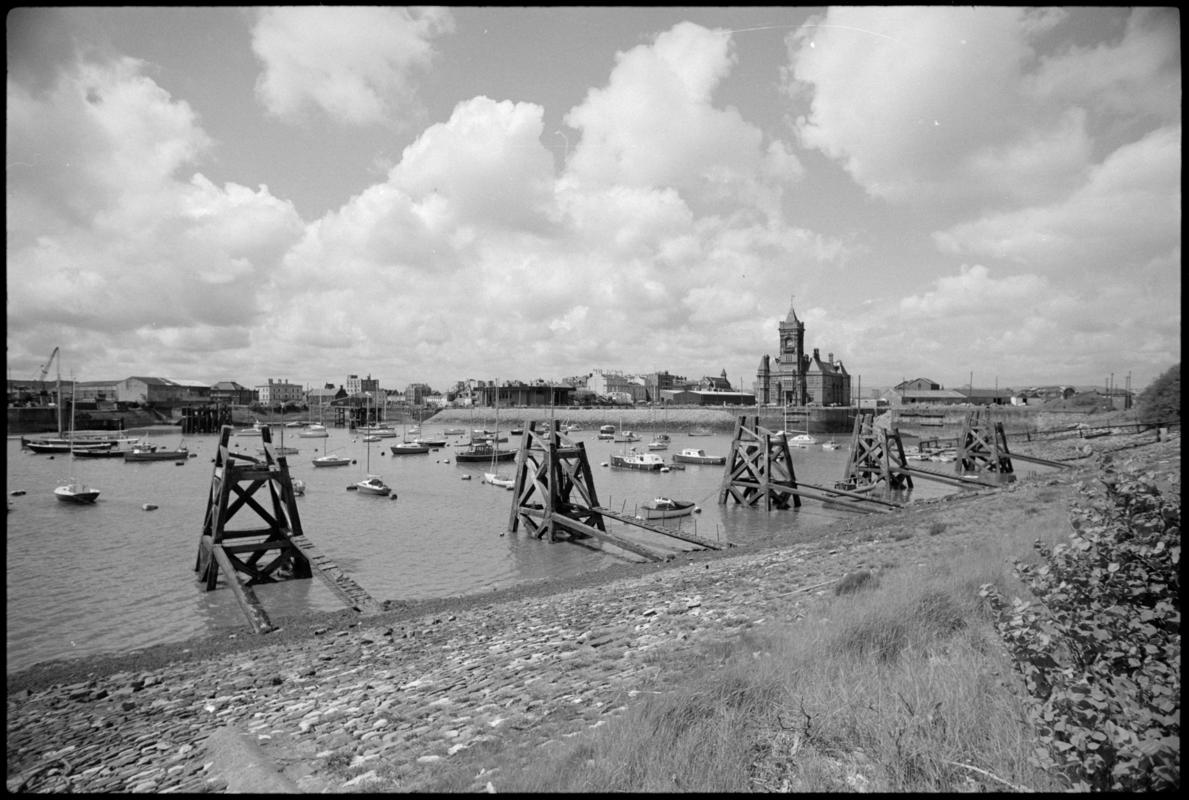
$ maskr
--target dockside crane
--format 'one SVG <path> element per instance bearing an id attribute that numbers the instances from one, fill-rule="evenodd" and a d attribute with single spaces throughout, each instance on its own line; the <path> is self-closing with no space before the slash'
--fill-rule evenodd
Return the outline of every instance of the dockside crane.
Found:
<path id="1" fill-rule="evenodd" d="M 55 399 L 55 406 L 57 414 L 57 424 L 59 436 L 61 435 L 62 427 L 61 390 L 61 379 L 60 370 L 59 347 L 56 346 L 45 364 L 40 367 L 40 372 L 38 380 L 39 386 L 39 396 L 45 396 L 45 381 L 50 368 L 57 358 L 58 362 L 57 385 L 57 395 Z"/>
<path id="2" fill-rule="evenodd" d="M 49 370 L 59 354 L 59 347 L 55 347 L 46 363 L 40 367 L 38 381 L 38 391 L 39 395 L 45 395 L 45 381 Z"/>

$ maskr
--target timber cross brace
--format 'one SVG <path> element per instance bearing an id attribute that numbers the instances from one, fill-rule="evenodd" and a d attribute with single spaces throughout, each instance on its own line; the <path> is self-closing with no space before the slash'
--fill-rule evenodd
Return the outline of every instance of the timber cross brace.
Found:
<path id="1" fill-rule="evenodd" d="M 718 499 L 719 505 L 725 505 L 729 497 L 741 504 L 756 505 L 762 498 L 765 510 L 788 509 L 791 496 L 794 507 L 799 508 L 801 503 L 792 457 L 786 436 L 775 434 L 759 425 L 758 416 L 739 416 L 737 421 Z"/>
<path id="2" fill-rule="evenodd" d="M 861 411 L 855 420 L 851 441 L 850 454 L 841 479 L 835 487 L 853 490 L 867 490 L 876 486 L 882 481 L 891 490 L 913 489 L 913 483 L 909 474 L 901 437 L 898 429 L 892 430 L 875 424 L 875 414 Z"/>
<path id="3" fill-rule="evenodd" d="M 1014 471 L 1011 457 L 1007 445 L 1006 436 L 1002 422 L 997 421 L 992 424 L 989 409 L 985 415 L 987 422 L 983 422 L 984 412 L 979 408 L 967 414 L 959 442 L 956 467 L 959 473 L 997 473 L 1001 475 L 1010 475 Z"/>

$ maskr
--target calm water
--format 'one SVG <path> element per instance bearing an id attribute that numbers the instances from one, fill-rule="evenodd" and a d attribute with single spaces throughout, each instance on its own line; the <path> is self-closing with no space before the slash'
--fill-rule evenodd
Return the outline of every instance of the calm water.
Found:
<path id="1" fill-rule="evenodd" d="M 139 648 L 214 632 L 248 630 L 232 594 L 223 587 L 207 593 L 194 569 L 218 436 L 187 436 L 184 442 L 196 456 L 180 466 L 171 461 L 126 464 L 120 459 L 76 460 L 21 451 L 19 439 L 7 442 L 7 668 L 10 673 L 43 661 Z M 388 438 L 371 445 L 371 471 L 382 475 L 399 499 L 360 495 L 345 488 L 364 476 L 368 447 L 356 433 L 331 429 L 330 439 L 305 439 L 287 433 L 284 443 L 301 451 L 288 457 L 292 474 L 308 485 L 298 504 L 304 533 L 377 600 L 416 600 L 479 593 L 527 582 L 579 575 L 638 557 L 609 546 L 543 542 L 520 532 L 506 534 L 513 493 L 481 482 L 485 464 L 454 464 L 454 445 L 418 456 L 391 456 Z M 798 533 L 849 514 L 806 499 L 799 511 L 768 511 L 717 501 L 724 467 L 692 465 L 663 474 L 616 470 L 601 466 L 625 445 L 597 439 L 594 430 L 572 434 L 586 443 L 599 500 L 608 507 L 629 512 L 658 495 L 697 501 L 702 513 L 666 522 L 708 539 L 744 544 L 779 535 L 795 541 Z M 304 613 L 342 609 L 339 599 L 318 579 L 259 586 L 256 591 L 274 623 Z M 840 476 L 850 452 L 815 449 L 792 451 L 799 481 L 827 486 Z M 57 501 L 51 491 L 74 474 L 103 492 L 95 506 L 74 506 Z M 684 447 L 699 447 L 714 455 L 728 455 L 731 436 L 692 437 L 676 432 L 664 459 Z M 337 468 L 313 468 L 311 459 L 327 450 L 355 458 L 358 464 Z M 939 482 L 920 480 L 911 499 L 933 497 L 953 491 Z M 260 438 L 234 437 L 232 443 L 255 456 Z M 152 437 L 160 446 L 177 446 L 181 437 L 171 434 Z M 255 515 L 243 511 L 236 524 L 255 523 Z M 500 469 L 511 475 L 515 463 L 506 463 Z M 623 528 L 608 520 L 609 531 Z M 427 436 L 441 432 L 428 425 Z"/>

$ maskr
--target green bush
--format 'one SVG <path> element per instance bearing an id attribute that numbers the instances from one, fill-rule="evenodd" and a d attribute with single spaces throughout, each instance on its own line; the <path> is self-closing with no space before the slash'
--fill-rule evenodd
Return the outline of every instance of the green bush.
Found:
<path id="1" fill-rule="evenodd" d="M 1041 744 L 1035 755 L 1038 765 L 1060 773 L 1074 790 L 1127 791 L 1169 790 L 1179 786 L 1180 652 L 1179 569 L 1180 541 L 1180 497 L 1163 497 L 1156 485 L 1143 477 L 1116 475 L 1104 458 L 1102 489 L 1081 484 L 1082 502 L 1070 513 L 1074 531 L 1068 544 L 1034 545 L 1042 560 L 1040 564 L 1015 563 L 1015 570 L 1038 602 L 1015 599 L 1009 607 L 991 583 L 980 590 L 997 614 L 997 625 L 1035 702 L 1031 716 Z"/>
<path id="2" fill-rule="evenodd" d="M 1180 404 L 1179 363 L 1161 375 L 1141 393 L 1137 399 L 1137 416 L 1140 422 L 1149 424 L 1162 423 L 1180 423 Z"/>

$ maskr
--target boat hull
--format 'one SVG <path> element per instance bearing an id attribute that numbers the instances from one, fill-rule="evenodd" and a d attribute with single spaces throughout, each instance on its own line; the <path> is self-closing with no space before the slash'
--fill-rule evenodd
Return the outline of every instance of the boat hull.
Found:
<path id="1" fill-rule="evenodd" d="M 512 450 L 502 450 L 494 452 L 487 450 L 478 452 L 469 452 L 465 451 L 457 453 L 455 457 L 456 462 L 469 463 L 475 463 L 495 461 L 500 462 L 514 460 L 518 451 Z"/>
<path id="2" fill-rule="evenodd" d="M 725 456 L 684 456 L 680 454 L 674 454 L 672 458 L 674 462 L 679 463 L 709 465 L 725 465 Z"/>
<path id="3" fill-rule="evenodd" d="M 314 467 L 338 467 L 350 465 L 350 459 L 344 458 L 331 458 L 318 459 L 314 459 L 312 463 Z"/>
<path id="4" fill-rule="evenodd" d="M 374 477 L 358 482 L 356 485 L 357 491 L 362 494 L 381 496 L 388 496 L 391 492 L 391 488 L 385 484 L 379 478 Z"/>
<path id="5" fill-rule="evenodd" d="M 611 458 L 611 466 L 616 468 L 637 470 L 642 471 L 658 471 L 664 466 L 663 462 L 659 461 L 633 459 L 629 457 L 614 455 Z"/>
<path id="6" fill-rule="evenodd" d="M 56 488 L 54 493 L 58 500 L 69 503 L 82 505 L 95 503 L 100 493 L 99 490 L 85 488 L 77 488 L 69 485 Z"/>
<path id="7" fill-rule="evenodd" d="M 404 444 L 389 446 L 393 455 L 403 455 L 426 454 L 430 451 L 429 445 Z"/>
<path id="8" fill-rule="evenodd" d="M 36 442 L 31 440 L 25 442 L 25 447 L 35 453 L 42 454 L 50 454 L 69 453 L 72 449 L 76 452 L 102 450 L 109 450 L 114 444 L 110 442 L 90 443 L 75 443 L 72 447 L 69 443 L 47 442 Z"/>
<path id="9" fill-rule="evenodd" d="M 158 450 L 150 452 L 144 451 L 129 451 L 124 453 L 124 461 L 129 462 L 170 461 L 181 459 L 187 459 L 189 456 L 189 450 Z"/>
<path id="10" fill-rule="evenodd" d="M 696 504 L 692 501 L 673 501 L 668 504 L 663 504 L 646 505 L 642 507 L 643 517 L 648 520 L 677 518 L 692 515 Z"/>

